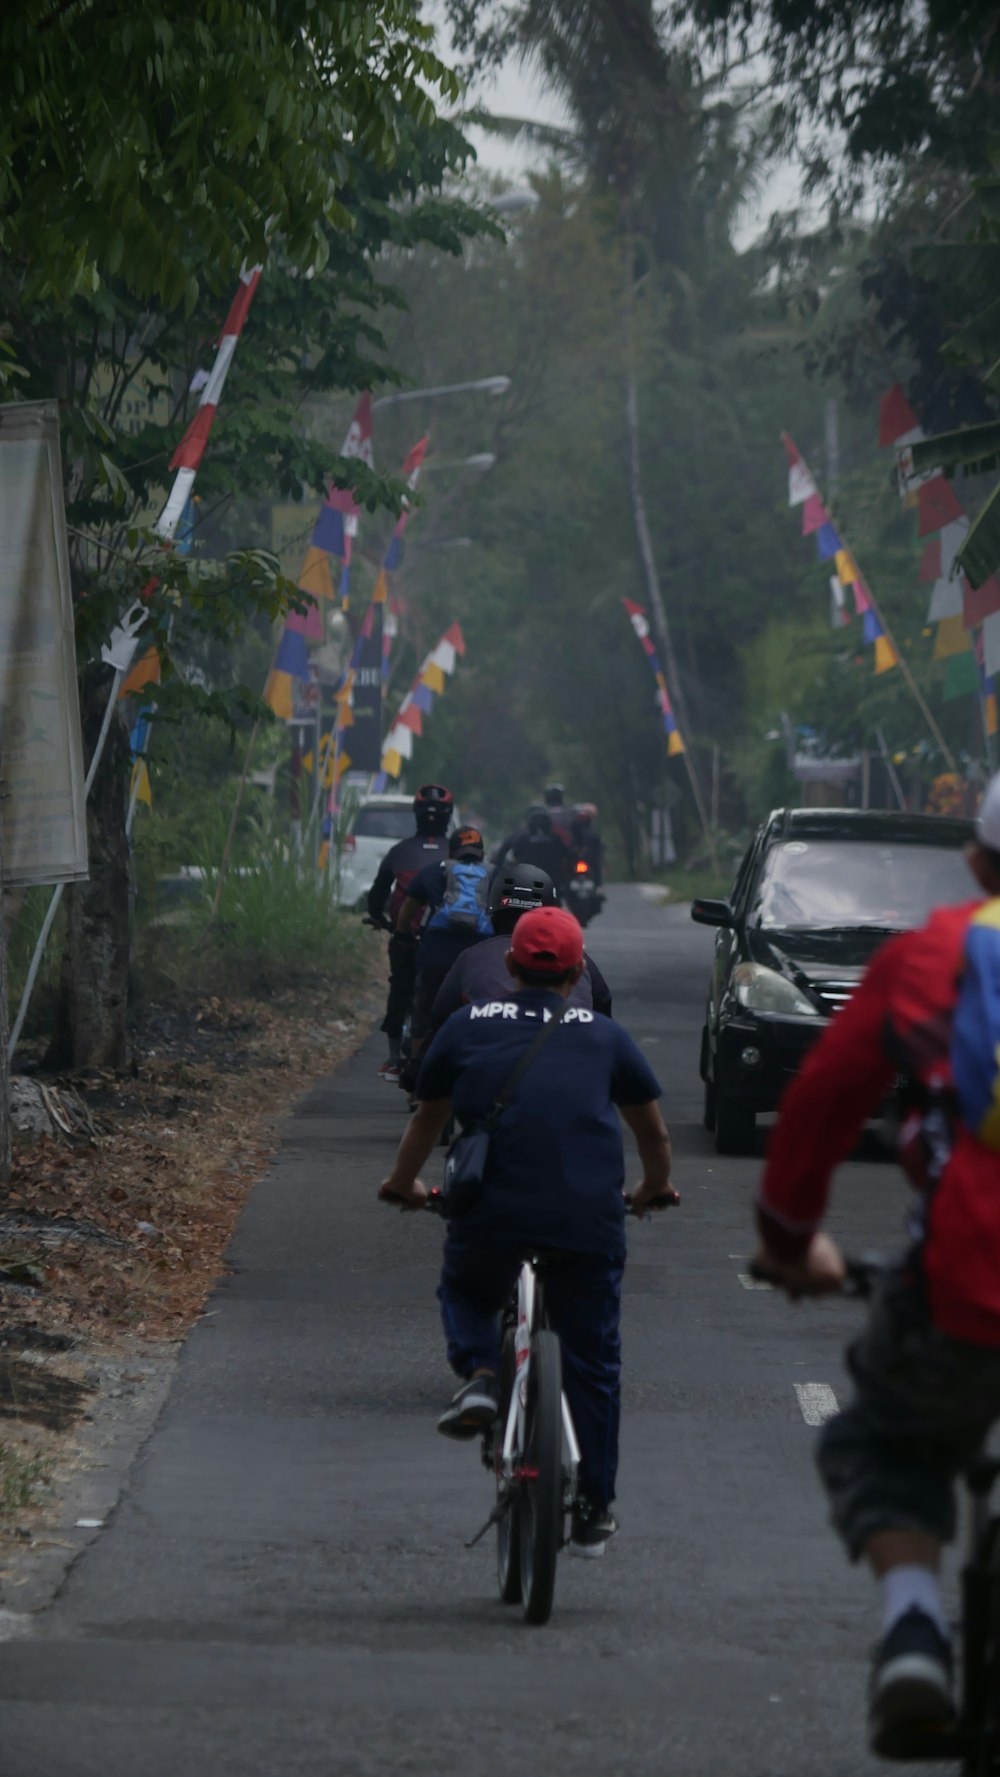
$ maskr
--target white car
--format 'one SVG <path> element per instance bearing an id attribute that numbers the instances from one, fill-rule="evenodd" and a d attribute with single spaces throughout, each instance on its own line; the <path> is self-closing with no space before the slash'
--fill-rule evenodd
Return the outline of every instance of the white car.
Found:
<path id="1" fill-rule="evenodd" d="M 412 795 L 383 794 L 363 797 L 357 806 L 344 841 L 337 879 L 337 899 L 344 907 L 362 909 L 383 858 L 395 843 L 413 834 L 416 828 Z"/>

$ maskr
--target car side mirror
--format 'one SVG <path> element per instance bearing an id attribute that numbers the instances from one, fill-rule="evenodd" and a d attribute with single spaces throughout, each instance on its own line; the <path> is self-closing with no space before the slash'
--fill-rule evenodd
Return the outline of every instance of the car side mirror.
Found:
<path id="1" fill-rule="evenodd" d="M 718 927 L 732 927 L 734 920 L 733 910 L 727 900 L 698 898 L 692 901 L 690 912 L 692 920 L 703 925 Z"/>

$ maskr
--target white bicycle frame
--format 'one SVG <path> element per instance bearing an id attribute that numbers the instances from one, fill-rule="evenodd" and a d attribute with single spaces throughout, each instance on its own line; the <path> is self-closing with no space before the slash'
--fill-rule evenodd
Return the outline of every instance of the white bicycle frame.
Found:
<path id="1" fill-rule="evenodd" d="M 517 1288 L 517 1320 L 515 1332 L 515 1377 L 503 1437 L 499 1473 L 508 1486 L 514 1482 L 516 1465 L 524 1450 L 526 1413 L 531 1356 L 531 1337 L 538 1327 L 538 1281 L 532 1261 L 525 1261 L 521 1266 Z M 564 1389 L 561 1394 L 563 1465 L 567 1478 L 564 1503 L 570 1509 L 576 1500 L 580 1451 L 566 1395 Z"/>

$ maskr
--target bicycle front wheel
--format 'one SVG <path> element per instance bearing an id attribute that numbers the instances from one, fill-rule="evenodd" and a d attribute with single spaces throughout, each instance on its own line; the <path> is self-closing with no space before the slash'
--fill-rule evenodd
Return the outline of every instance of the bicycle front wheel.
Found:
<path id="1" fill-rule="evenodd" d="M 507 1495 L 505 1504 L 497 1523 L 497 1573 L 499 1593 L 502 1603 L 513 1604 L 521 1602 L 520 1528 L 516 1489 Z M 514 1328 L 508 1328 L 503 1341 L 499 1415 L 495 1431 L 494 1460 L 497 1470 L 498 1504 L 504 1484 L 500 1472 L 503 1438 L 516 1376 Z"/>
<path id="2" fill-rule="evenodd" d="M 521 1582 L 525 1621 L 543 1625 L 551 1615 L 557 1558 L 562 1538 L 562 1408 L 561 1354 L 557 1336 L 543 1329 L 532 1338 L 522 1471 L 518 1502 Z"/>

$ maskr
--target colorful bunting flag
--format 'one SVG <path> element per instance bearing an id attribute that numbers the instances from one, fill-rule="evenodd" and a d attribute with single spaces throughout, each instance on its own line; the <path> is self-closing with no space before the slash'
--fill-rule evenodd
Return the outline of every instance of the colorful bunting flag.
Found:
<path id="1" fill-rule="evenodd" d="M 934 650 L 934 659 L 945 660 L 964 653 L 972 653 L 972 640 L 961 616 L 951 616 L 941 621 L 938 626 Z"/>
<path id="2" fill-rule="evenodd" d="M 875 647 L 875 674 L 877 675 L 897 667 L 899 663 L 898 655 L 888 638 L 883 633 L 876 638 Z"/>
<path id="3" fill-rule="evenodd" d="M 325 551 L 311 544 L 307 549 L 298 583 L 299 590 L 309 594 L 315 599 L 331 600 L 335 597 L 329 562 L 329 557 Z"/>
<path id="4" fill-rule="evenodd" d="M 346 561 L 350 559 L 351 540 L 357 534 L 359 509 L 350 489 L 337 489 L 331 485 L 313 531 L 312 546 Z M 372 423 L 370 393 L 365 391 L 361 396 L 341 449 L 341 457 L 363 461 L 369 468 L 373 467 Z"/>
<path id="5" fill-rule="evenodd" d="M 942 696 L 944 701 L 952 701 L 963 696 L 979 694 L 981 687 L 981 678 L 978 666 L 971 648 L 947 658 Z"/>
<path id="6" fill-rule="evenodd" d="M 961 582 L 963 598 L 962 606 L 964 621 L 967 628 L 972 628 L 984 622 L 986 618 L 1000 611 L 1000 579 L 994 575 L 977 588 L 973 588 L 966 577 L 962 576 Z"/>
<path id="7" fill-rule="evenodd" d="M 949 481 L 942 474 L 937 474 L 920 486 L 917 495 L 918 523 L 918 536 L 924 537 L 963 517 L 962 507 Z"/>
<path id="8" fill-rule="evenodd" d="M 920 430 L 916 416 L 910 406 L 900 385 L 896 384 L 883 396 L 880 404 L 878 444 L 880 448 L 895 444 L 901 439 Z"/>
<path id="9" fill-rule="evenodd" d="M 644 609 L 627 598 L 623 598 L 623 603 L 634 631 L 650 661 L 657 689 L 657 700 L 661 714 L 663 729 L 668 738 L 668 756 L 682 756 L 686 749 L 674 716 L 665 679 L 650 635 L 648 618 Z"/>
<path id="10" fill-rule="evenodd" d="M 119 700 L 128 696 L 138 694 L 150 685 L 158 685 L 161 681 L 161 660 L 156 647 L 150 647 L 131 668 L 122 683 L 119 693 Z"/>
<path id="11" fill-rule="evenodd" d="M 843 547 L 839 536 L 832 523 L 826 522 L 815 532 L 818 558 L 822 562 L 833 559 L 841 552 Z"/>
<path id="12" fill-rule="evenodd" d="M 788 504 L 793 507 L 817 495 L 818 491 L 810 474 L 788 434 L 782 433 L 782 439 L 788 462 L 789 483 Z"/>
<path id="13" fill-rule="evenodd" d="M 830 518 L 818 494 L 808 496 L 803 505 L 802 536 L 808 536 L 830 523 Z"/>
<path id="14" fill-rule="evenodd" d="M 940 578 L 934 584 L 927 614 L 927 623 L 937 623 L 949 618 L 963 617 L 963 582 L 959 579 Z"/>

